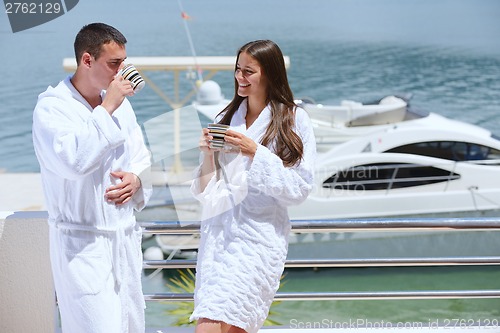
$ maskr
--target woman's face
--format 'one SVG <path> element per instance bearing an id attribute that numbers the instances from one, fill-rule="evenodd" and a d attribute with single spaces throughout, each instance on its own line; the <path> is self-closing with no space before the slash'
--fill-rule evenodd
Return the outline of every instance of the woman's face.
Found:
<path id="1" fill-rule="evenodd" d="M 238 95 L 242 97 L 257 98 L 266 100 L 267 94 L 267 80 L 265 76 L 262 72 L 260 64 L 246 52 L 241 52 L 238 58 L 238 62 L 236 68 L 235 75 L 238 85 Z"/>

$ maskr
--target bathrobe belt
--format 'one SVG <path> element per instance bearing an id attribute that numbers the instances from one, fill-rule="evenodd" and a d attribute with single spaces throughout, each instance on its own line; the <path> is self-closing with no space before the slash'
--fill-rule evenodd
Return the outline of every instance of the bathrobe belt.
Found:
<path id="1" fill-rule="evenodd" d="M 90 232 L 104 235 L 115 238 L 115 242 L 112 242 L 112 254 L 111 259 L 114 277 L 119 288 L 122 282 L 122 266 L 126 266 L 126 247 L 124 246 L 125 232 L 129 230 L 133 230 L 136 224 L 135 218 L 134 217 L 129 220 L 127 224 L 123 226 L 111 227 L 99 227 L 69 222 L 65 222 L 52 220 L 49 219 L 49 225 L 57 228 L 69 230 L 74 230 Z"/>

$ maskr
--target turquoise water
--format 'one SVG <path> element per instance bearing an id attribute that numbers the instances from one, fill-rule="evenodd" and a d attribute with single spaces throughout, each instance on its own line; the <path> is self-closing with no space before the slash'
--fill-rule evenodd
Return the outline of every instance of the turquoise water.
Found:
<path id="1" fill-rule="evenodd" d="M 183 9 L 192 17 L 188 24 L 197 55 L 234 55 L 237 48 L 249 40 L 267 38 L 275 40 L 290 59 L 289 80 L 296 97 L 310 97 L 320 103 L 337 103 L 344 99 L 370 100 L 397 92 L 413 93 L 412 103 L 416 107 L 480 125 L 500 135 L 500 40 L 497 35 L 500 30 L 500 2 L 496 0 L 278 0 L 256 0 L 246 4 L 230 0 L 182 0 Z M 12 34 L 5 12 L 0 14 L 0 63 L 2 67 L 2 81 L 0 85 L 0 168 L 12 172 L 39 171 L 31 141 L 31 115 L 38 94 L 67 75 L 62 69 L 62 58 L 73 56 L 72 44 L 76 33 L 84 24 L 94 21 L 103 21 L 118 27 L 129 40 L 127 47 L 129 56 L 190 56 L 191 52 L 177 1 L 153 0 L 143 3 L 130 0 L 108 1 L 87 0 L 79 2 L 72 11 L 53 21 L 23 32 Z M 131 100 L 141 123 L 170 110 L 148 85 L 143 91 Z M 213 77 L 221 86 L 225 97 L 232 97 L 232 81 L 230 72 L 222 72 Z M 172 78 L 163 72 L 152 76 L 168 94 L 173 91 Z M 185 82 L 182 91 L 191 88 L 191 82 Z"/>
<path id="2" fill-rule="evenodd" d="M 476 325 L 489 323 L 493 325 L 500 320 L 500 299 L 448 299 L 420 300 L 348 300 L 326 301 L 285 301 L 273 306 L 271 319 L 290 327 L 317 323 L 335 326 L 347 322 L 366 323 L 414 323 L 445 326 L 453 324 L 452 320 L 466 320 Z M 349 268 L 287 268 L 279 292 L 310 292 L 429 291 L 476 290 L 500 290 L 500 266 L 445 266 L 439 267 L 423 266 L 421 267 L 371 267 Z M 449 232 L 398 233 L 382 232 L 332 235 L 331 241 L 318 239 L 313 245 L 290 243 L 289 259 L 367 258 L 456 257 L 476 257 L 499 256 L 498 232 L 488 231 L 463 231 Z M 159 328 L 171 325 L 177 318 L 166 312 L 176 308 L 176 303 L 148 302 L 146 313 L 148 325 Z M 171 292 L 168 286 L 171 278 L 179 277 L 177 270 L 164 270 L 160 273 L 147 270 L 143 278 L 144 293 Z M 148 247 L 155 244 L 150 238 L 143 246 Z"/>
<path id="3" fill-rule="evenodd" d="M 498 289 L 499 285 L 498 278 L 500 273 L 497 268 L 443 268 L 412 267 L 408 268 L 388 268 L 326 269 L 312 274 L 306 270 L 289 274 L 290 282 L 284 287 L 283 291 L 361 291 L 416 290 L 451 290 L 456 288 L 473 289 L 485 288 Z M 426 322 L 440 320 L 443 324 L 446 319 L 458 318 L 465 319 L 487 319 L 500 318 L 500 302 L 496 300 L 420 300 L 350 301 L 341 301 L 317 302 L 294 302 L 290 304 L 282 303 L 282 321 L 286 324 L 292 324 L 294 319 L 304 322 L 313 321 L 321 321 L 326 318 L 336 322 L 343 322 L 351 320 L 365 319 L 375 322 L 387 321 L 392 323 L 403 322 Z"/>
<path id="4" fill-rule="evenodd" d="M 358 324 L 379 323 L 420 323 L 424 325 L 438 323 L 442 326 L 450 325 L 457 319 L 477 324 L 482 323 L 497 327 L 500 319 L 500 299 L 450 299 L 448 300 L 349 300 L 327 301 L 284 301 L 272 307 L 273 314 L 270 318 L 284 325 L 292 327 L 321 324 L 321 328 L 332 328 L 347 322 L 354 322 Z M 467 289 L 500 289 L 500 270 L 496 267 L 466 267 L 462 268 L 452 267 L 407 267 L 405 268 L 355 268 L 287 269 L 280 292 L 342 292 L 440 290 Z M 176 308 L 176 303 L 164 303 L 150 302 L 147 306 L 146 314 L 149 327 L 160 328 L 169 326 L 177 319 L 166 311 Z M 168 292 L 166 285 L 168 278 L 177 276 L 175 272 L 166 273 L 159 279 L 148 280 L 145 292 Z"/>
<path id="5" fill-rule="evenodd" d="M 264 38 L 274 39 L 290 59 L 289 80 L 296 97 L 309 97 L 322 104 L 337 103 L 344 99 L 370 100 L 397 92 L 413 93 L 412 104 L 416 107 L 482 126 L 500 135 L 500 5 L 500 0 L 255 0 L 249 2 L 226 0 L 182 0 L 184 10 L 193 18 L 188 23 L 197 54 L 207 56 L 234 55 L 238 47 L 250 40 Z M 6 14 L 0 13 L 0 63 L 3 67 L 0 89 L 0 168 L 12 172 L 37 172 L 38 168 L 31 141 L 31 115 L 38 94 L 67 75 L 62 69 L 62 58 L 73 56 L 72 44 L 75 34 L 83 24 L 102 20 L 119 28 L 129 40 L 127 47 L 129 56 L 191 56 L 190 49 L 177 2 L 161 0 L 142 2 L 128 0 L 82 1 L 69 13 L 44 25 L 16 34 L 11 33 Z M 288 270 L 283 291 L 354 291 L 365 290 L 483 288 L 500 289 L 500 272 L 499 267 L 425 268 L 374 268 L 302 270 Z M 330 320 L 338 322 L 354 319 L 427 322 L 438 319 L 500 319 L 500 300 L 478 300 L 394 301 L 375 301 L 283 302 L 275 308 L 279 315 L 276 319 L 284 324 Z M 147 87 L 131 100 L 141 123 L 170 110 L 151 87 Z M 149 303 L 147 313 L 149 327 L 166 327 L 173 321 L 163 313 L 170 305 Z M 164 291 L 168 276 L 164 273 L 154 280 L 144 279 L 145 292 Z M 232 79 L 230 73 L 222 72 L 213 77 L 221 86 L 225 97 L 232 97 Z M 168 94 L 173 92 L 172 78 L 163 72 L 151 75 Z M 184 82 L 180 92 L 188 91 L 192 82 Z"/>

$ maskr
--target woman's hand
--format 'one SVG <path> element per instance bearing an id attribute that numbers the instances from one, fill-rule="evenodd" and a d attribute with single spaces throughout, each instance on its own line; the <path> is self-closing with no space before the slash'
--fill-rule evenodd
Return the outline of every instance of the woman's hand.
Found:
<path id="1" fill-rule="evenodd" d="M 199 144 L 199 148 L 202 152 L 206 153 L 213 154 L 214 150 L 210 148 L 210 140 L 214 139 L 213 138 L 209 133 L 209 131 L 207 128 L 203 128 L 202 130 L 202 134 L 200 138 Z"/>
<path id="2" fill-rule="evenodd" d="M 214 138 L 209 134 L 209 130 L 207 128 L 203 128 L 199 143 L 199 148 L 203 156 L 203 160 L 200 167 L 200 173 L 199 177 L 200 185 L 200 190 L 204 191 L 215 171 L 214 156 L 215 149 L 210 148 L 210 141 Z"/>
<path id="3" fill-rule="evenodd" d="M 225 141 L 233 146 L 238 150 L 244 155 L 253 158 L 257 150 L 258 145 L 251 139 L 243 134 L 233 130 L 228 130 L 224 138 Z"/>

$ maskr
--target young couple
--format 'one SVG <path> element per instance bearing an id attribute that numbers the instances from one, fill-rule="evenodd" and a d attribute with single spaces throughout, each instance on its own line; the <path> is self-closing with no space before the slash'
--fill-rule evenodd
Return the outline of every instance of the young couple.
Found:
<path id="1" fill-rule="evenodd" d="M 49 215 L 51 261 L 63 332 L 79 333 L 102 332 L 145 332 L 144 305 L 141 282 L 142 257 L 141 248 L 141 231 L 134 217 L 134 210 L 141 210 L 146 204 L 151 194 L 147 173 L 150 167 L 150 155 L 144 143 L 141 130 L 127 97 L 134 93 L 130 83 L 117 74 L 126 58 L 125 38 L 117 29 L 102 23 L 94 23 L 82 27 L 75 40 L 76 72 L 40 95 L 33 115 L 33 142 L 40 166 Z M 234 74 L 235 92 L 232 102 L 218 115 L 216 121 L 230 126 L 224 140 L 231 149 L 210 149 L 211 134 L 204 128 L 200 142 L 201 162 L 192 185 L 192 192 L 203 205 L 200 245 L 196 273 L 195 306 L 191 319 L 197 320 L 196 333 L 256 332 L 263 324 L 279 285 L 287 253 L 290 223 L 286 207 L 303 202 L 312 189 L 316 146 L 310 119 L 304 110 L 296 106 L 288 82 L 283 56 L 278 46 L 270 40 L 257 40 L 246 44 L 238 50 Z"/>

